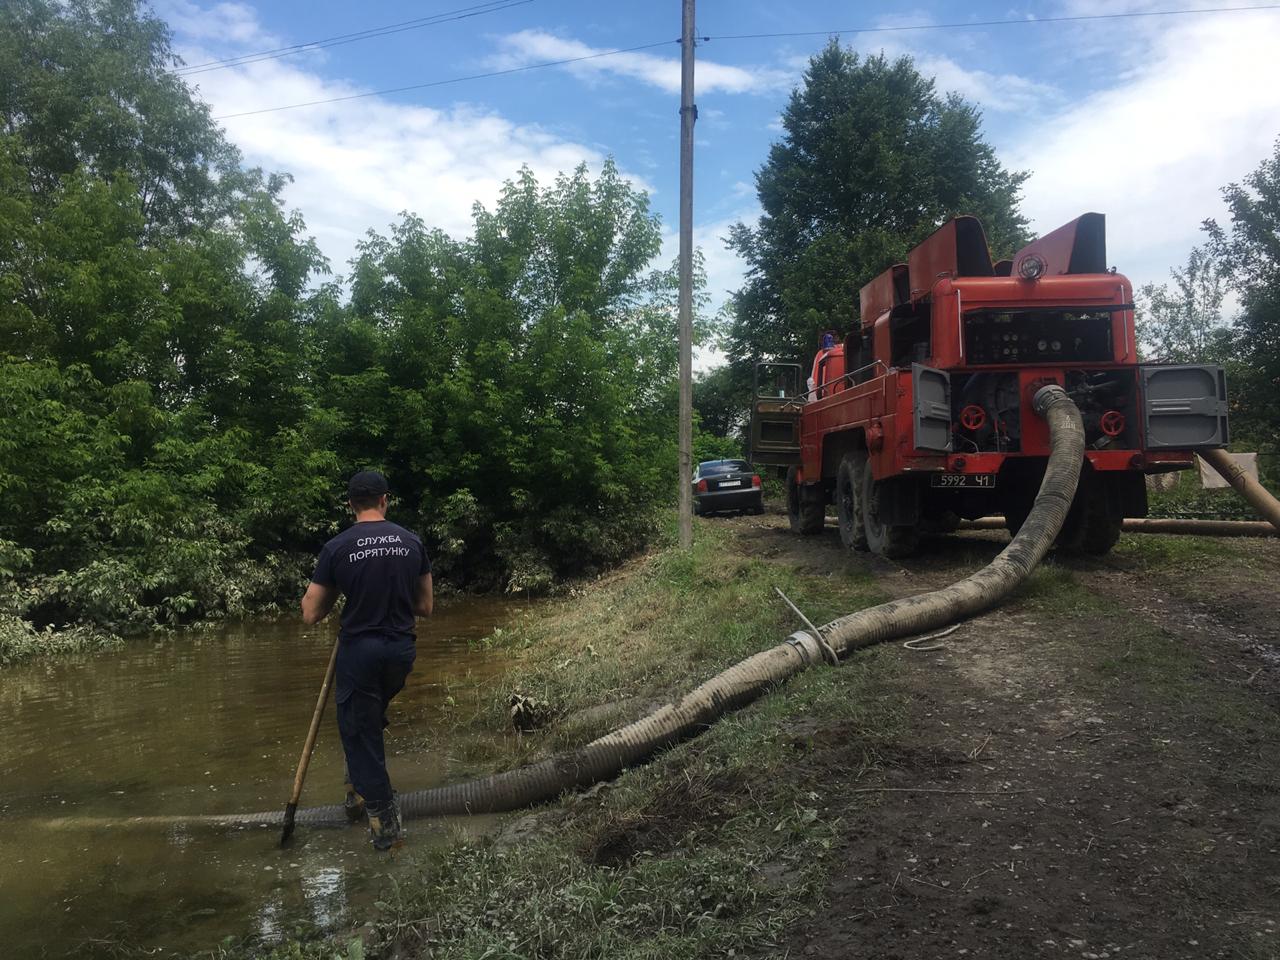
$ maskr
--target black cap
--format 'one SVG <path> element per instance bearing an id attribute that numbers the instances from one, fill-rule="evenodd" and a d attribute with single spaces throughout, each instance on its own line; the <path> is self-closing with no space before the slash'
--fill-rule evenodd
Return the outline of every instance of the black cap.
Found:
<path id="1" fill-rule="evenodd" d="M 357 473 L 351 477 L 348 486 L 348 499 L 352 500 L 374 498 L 379 497 L 389 492 L 388 484 L 384 475 L 378 471 L 366 470 Z"/>

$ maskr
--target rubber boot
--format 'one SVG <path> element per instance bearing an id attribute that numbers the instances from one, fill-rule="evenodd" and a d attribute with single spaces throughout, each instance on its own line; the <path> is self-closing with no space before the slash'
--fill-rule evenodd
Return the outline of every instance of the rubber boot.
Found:
<path id="1" fill-rule="evenodd" d="M 343 805 L 345 814 L 351 823 L 359 822 L 365 816 L 365 803 L 363 798 L 355 789 L 348 769 L 344 767 L 344 782 L 346 789 L 346 794 Z"/>
<path id="2" fill-rule="evenodd" d="M 376 850 L 384 851 L 403 846 L 404 837 L 401 825 L 398 801 L 394 795 L 392 800 L 383 805 L 368 805 L 367 810 L 371 841 Z"/>

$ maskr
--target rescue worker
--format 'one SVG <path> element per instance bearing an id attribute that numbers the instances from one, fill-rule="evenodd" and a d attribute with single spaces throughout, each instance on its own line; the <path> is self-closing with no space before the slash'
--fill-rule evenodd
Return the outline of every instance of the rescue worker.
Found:
<path id="1" fill-rule="evenodd" d="M 301 604 L 303 620 L 308 624 L 319 623 L 332 609 L 340 592 L 346 599 L 341 616 L 336 674 L 336 693 L 338 724 L 347 764 L 347 813 L 353 822 L 366 814 L 374 847 L 382 851 L 403 844 L 398 804 L 386 769 L 383 734 L 388 704 L 403 687 L 416 657 L 415 618 L 432 615 L 433 587 L 429 557 L 418 535 L 387 520 L 388 486 L 385 477 L 377 471 L 361 471 L 349 479 L 348 500 L 356 521 L 324 546 Z"/>

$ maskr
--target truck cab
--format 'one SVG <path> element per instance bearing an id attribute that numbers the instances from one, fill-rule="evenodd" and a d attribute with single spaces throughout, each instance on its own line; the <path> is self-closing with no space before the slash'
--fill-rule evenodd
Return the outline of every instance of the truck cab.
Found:
<path id="1" fill-rule="evenodd" d="M 861 289 L 858 321 L 845 335 L 839 368 L 814 364 L 814 388 L 795 395 L 793 403 L 776 405 L 770 430 L 781 437 L 784 419 L 793 420 L 795 444 L 760 461 L 786 467 L 793 528 L 805 534 L 820 531 L 826 506 L 834 503 L 845 545 L 897 557 L 913 552 L 923 534 L 953 530 L 961 519 L 1001 513 L 1015 533 L 1031 509 L 1050 452 L 1047 426 L 1031 409 L 1031 396 L 1046 383 L 1060 384 L 1080 409 L 1087 437 L 1080 487 L 1059 543 L 1100 554 L 1116 543 L 1123 518 L 1147 514 L 1145 474 L 1189 468 L 1195 450 L 1227 444 L 1225 377 L 1217 366 L 1143 364 L 1138 361 L 1131 283 L 1105 264 L 1105 218 L 1088 213 L 1025 247 L 1008 261 L 992 262 L 981 225 L 972 217 L 954 218 L 911 251 L 907 263 L 892 266 Z M 752 427 L 768 422 L 757 401 Z"/>

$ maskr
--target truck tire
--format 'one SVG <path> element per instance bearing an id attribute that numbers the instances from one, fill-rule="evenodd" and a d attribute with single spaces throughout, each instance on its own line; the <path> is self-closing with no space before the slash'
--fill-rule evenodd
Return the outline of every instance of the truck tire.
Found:
<path id="1" fill-rule="evenodd" d="M 845 454 L 838 467 L 835 490 L 835 497 L 841 542 L 848 549 L 864 552 L 868 550 L 868 546 L 862 507 L 861 477 L 866 458 L 865 453 L 856 451 Z"/>
<path id="2" fill-rule="evenodd" d="M 1123 518 L 1110 508 L 1110 504 L 1105 499 L 1097 499 L 1088 502 L 1083 519 L 1083 528 L 1080 534 L 1079 549 L 1088 554 L 1099 556 L 1107 554 L 1117 543 L 1121 533 Z"/>
<path id="3" fill-rule="evenodd" d="M 1112 549 L 1120 537 L 1123 520 L 1122 507 L 1106 487 L 1107 479 L 1099 477 L 1091 471 L 1084 471 L 1081 477 L 1074 500 L 1054 545 L 1055 549 L 1071 552 L 1103 556 Z M 1016 535 L 1029 514 L 1037 488 L 1030 484 L 1024 484 L 1006 494 L 1004 509 L 1007 527 L 1011 535 Z"/>
<path id="4" fill-rule="evenodd" d="M 1119 539 L 1123 521 L 1123 506 L 1115 488 L 1119 478 L 1115 475 L 1086 472 L 1081 479 L 1074 503 L 1059 537 L 1059 544 L 1069 550 L 1099 556 L 1107 554 Z"/>
<path id="5" fill-rule="evenodd" d="M 802 535 L 813 535 L 821 532 L 825 522 L 825 504 L 821 498 L 797 482 L 798 467 L 793 466 L 788 468 L 786 477 L 787 509 L 791 530 Z"/>
<path id="6" fill-rule="evenodd" d="M 864 457 L 861 473 L 861 501 L 867 545 L 871 552 L 892 559 L 900 559 L 914 552 L 919 542 L 919 531 L 915 525 L 895 525 L 882 522 L 879 516 L 879 502 L 885 486 L 873 478 L 871 470 Z"/>

